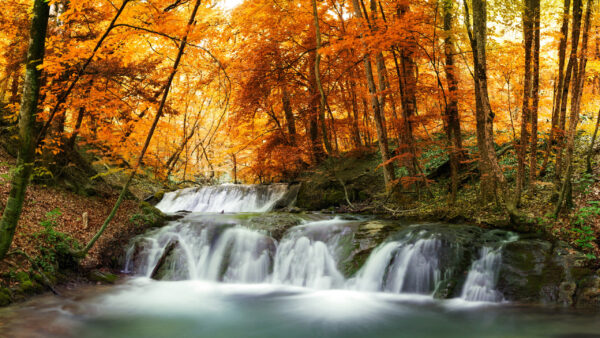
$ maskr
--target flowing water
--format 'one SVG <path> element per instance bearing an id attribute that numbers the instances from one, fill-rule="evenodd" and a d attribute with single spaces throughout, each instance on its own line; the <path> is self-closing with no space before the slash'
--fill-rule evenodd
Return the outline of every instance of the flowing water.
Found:
<path id="1" fill-rule="evenodd" d="M 126 250 L 125 278 L 117 285 L 81 287 L 65 291 L 61 297 L 46 295 L 0 311 L 1 334 L 10 337 L 361 337 L 367 336 L 380 337 L 594 337 L 600 330 L 600 316 L 595 313 L 583 313 L 561 308 L 519 306 L 506 302 L 496 286 L 505 244 L 517 238 L 508 232 L 504 239 L 470 250 L 448 236 L 443 225 L 410 225 L 390 236 L 370 252 L 358 271 L 349 268 L 365 247 L 355 239 L 364 218 L 324 215 L 296 215 L 298 221 L 278 233 L 268 226 L 258 226 L 250 220 L 261 215 L 248 213 L 265 212 L 290 201 L 287 186 L 235 186 L 229 185 L 185 190 L 167 194 L 157 206 L 166 212 L 194 211 L 182 218 L 134 239 Z M 444 300 L 434 298 L 455 281 L 455 291 Z"/>

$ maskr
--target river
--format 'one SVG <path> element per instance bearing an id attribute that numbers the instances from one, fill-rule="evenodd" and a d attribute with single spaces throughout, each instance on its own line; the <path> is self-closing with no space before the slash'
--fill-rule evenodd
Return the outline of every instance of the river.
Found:
<path id="1" fill-rule="evenodd" d="M 598 312 L 553 305 L 525 305 L 507 299 L 505 277 L 506 253 L 519 237 L 511 232 L 487 231 L 475 227 L 432 223 L 394 224 L 391 228 L 371 216 L 267 213 L 283 199 L 290 200 L 285 185 L 266 187 L 244 186 L 224 186 L 185 190 L 168 194 L 157 206 L 165 212 L 189 211 L 184 217 L 136 238 L 124 250 L 123 278 L 115 286 L 84 286 L 63 290 L 61 297 L 48 294 L 0 310 L 1 335 L 11 337 L 386 337 L 600 337 L 600 316 Z"/>

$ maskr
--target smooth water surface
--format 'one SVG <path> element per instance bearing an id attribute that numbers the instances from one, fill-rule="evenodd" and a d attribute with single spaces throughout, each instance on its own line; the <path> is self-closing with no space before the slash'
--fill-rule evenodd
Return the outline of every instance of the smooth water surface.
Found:
<path id="1" fill-rule="evenodd" d="M 79 288 L 68 292 L 61 297 L 51 295 L 43 296 L 25 303 L 3 309 L 0 313 L 2 335 L 8 337 L 267 337 L 552 337 L 600 337 L 600 315 L 561 308 L 529 307 L 506 304 L 476 303 L 459 300 L 438 301 L 423 295 L 373 293 L 344 290 L 318 290 L 299 287 L 268 284 L 231 284 L 197 281 L 155 281 L 145 278 L 132 278 L 119 285 L 111 287 L 97 286 Z"/>

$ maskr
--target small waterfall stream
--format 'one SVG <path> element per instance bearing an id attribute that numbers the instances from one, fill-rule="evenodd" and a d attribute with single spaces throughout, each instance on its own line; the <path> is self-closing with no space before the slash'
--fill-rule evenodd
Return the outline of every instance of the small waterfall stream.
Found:
<path id="1" fill-rule="evenodd" d="M 502 294 L 495 289 L 497 276 L 501 265 L 502 245 L 482 245 L 477 257 L 473 257 L 468 272 L 462 272 L 457 265 L 465 251 L 458 243 L 454 243 L 432 227 L 411 227 L 391 240 L 385 241 L 373 250 L 361 268 L 352 276 L 344 276 L 341 263 L 352 259 L 352 242 L 358 221 L 345 220 L 338 217 L 327 219 L 310 219 L 288 229 L 278 241 L 265 230 L 245 227 L 236 215 L 220 215 L 214 212 L 247 212 L 268 211 L 287 194 L 287 186 L 283 185 L 253 187 L 228 185 L 184 190 L 167 194 L 157 206 L 165 212 L 185 210 L 204 213 L 193 213 L 160 229 L 152 231 L 136 239 L 127 250 L 125 271 L 138 275 L 165 280 L 204 280 L 229 283 L 265 283 L 306 287 L 314 289 L 347 289 L 360 291 L 433 295 L 439 286 L 463 273 L 467 276 L 461 288 L 460 298 L 469 301 L 499 302 L 503 299 Z"/>
<path id="2" fill-rule="evenodd" d="M 441 277 L 441 270 L 439 258 L 439 252 L 442 246 L 441 240 L 435 237 L 424 238 L 425 232 L 418 232 L 400 240 L 384 243 L 376 249 L 359 272 L 354 282 L 354 287 L 359 290 L 368 291 L 382 291 L 394 293 L 409 293 L 428 294 L 433 292 Z"/>
<path id="3" fill-rule="evenodd" d="M 208 186 L 197 188 L 190 188 L 166 193 L 163 198 L 156 207 L 164 212 L 171 213 L 182 211 L 211 213 L 209 212 L 224 212 L 228 213 L 237 212 L 264 212 L 269 211 L 280 201 L 285 197 L 288 190 L 288 184 L 254 185 L 241 185 L 225 184 L 216 186 Z"/>

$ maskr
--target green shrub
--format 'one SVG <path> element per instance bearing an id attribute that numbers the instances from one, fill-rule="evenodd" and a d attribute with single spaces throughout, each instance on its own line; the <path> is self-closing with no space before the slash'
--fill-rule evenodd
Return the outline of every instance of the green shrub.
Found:
<path id="1" fill-rule="evenodd" d="M 77 262 L 71 253 L 81 248 L 80 244 L 74 239 L 67 234 L 54 230 L 57 224 L 57 220 L 62 214 L 59 208 L 56 208 L 46 214 L 46 218 L 39 223 L 44 229 L 32 234 L 40 254 L 35 260 L 38 265 L 44 270 L 48 272 L 54 272 L 59 268 L 66 268 L 73 267 Z"/>

